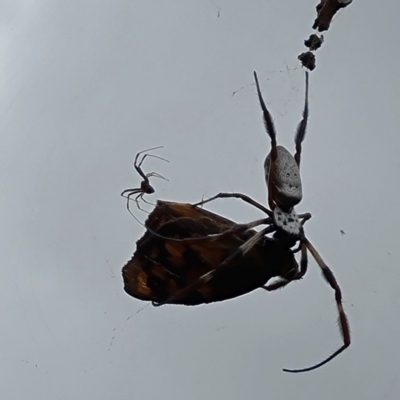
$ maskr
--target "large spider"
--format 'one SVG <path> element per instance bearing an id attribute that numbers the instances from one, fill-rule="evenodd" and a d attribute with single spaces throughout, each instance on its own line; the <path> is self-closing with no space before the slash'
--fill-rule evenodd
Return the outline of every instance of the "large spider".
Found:
<path id="1" fill-rule="evenodd" d="M 331 355 L 319 363 L 307 368 L 297 369 L 283 369 L 287 372 L 305 372 L 321 367 L 345 350 L 350 344 L 350 330 L 342 304 L 341 290 L 332 272 L 304 234 L 303 224 L 312 217 L 310 213 L 296 215 L 294 208 L 302 199 L 302 188 L 300 174 L 301 150 L 306 131 L 308 115 L 308 72 L 306 77 L 305 102 L 303 116 L 295 135 L 295 156 L 283 147 L 277 145 L 274 123 L 263 99 L 256 73 L 254 72 L 257 90 L 267 132 L 271 140 L 271 150 L 264 163 L 270 210 L 242 193 L 221 193 L 193 205 L 181 203 L 170 203 L 159 201 L 146 222 L 147 233 L 137 242 L 137 249 L 133 257 L 123 268 L 123 276 L 127 293 L 142 300 L 150 300 L 157 306 L 164 304 L 178 304 L 193 305 L 229 299 L 249 292 L 257 288 L 273 291 L 303 277 L 306 273 L 308 264 L 307 254 L 308 250 L 316 261 L 328 283 L 334 291 L 339 317 L 339 323 L 343 345 Z M 218 198 L 238 198 L 263 211 L 268 217 L 246 224 L 238 224 L 198 207 Z M 295 260 L 294 254 L 301 250 L 300 268 Z M 252 229 L 262 225 L 267 225 L 258 232 Z M 279 277 L 277 281 L 267 284 L 272 277 Z"/>

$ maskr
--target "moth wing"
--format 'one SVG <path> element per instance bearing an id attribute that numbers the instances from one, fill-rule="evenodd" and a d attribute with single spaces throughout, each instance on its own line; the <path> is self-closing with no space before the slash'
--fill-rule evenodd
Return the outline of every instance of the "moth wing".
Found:
<path id="1" fill-rule="evenodd" d="M 191 305 L 220 301 L 239 296 L 260 287 L 279 272 L 282 255 L 286 257 L 290 263 L 294 260 L 292 254 L 281 248 L 271 239 L 265 238 L 244 256 L 239 257 L 226 268 L 218 270 L 218 266 L 242 244 L 255 234 L 255 231 L 221 237 L 216 239 L 209 238 L 193 243 L 164 239 L 147 231 L 137 243 L 137 248 L 133 258 L 122 268 L 126 292 L 136 298 L 149 301 Z M 202 237 L 223 232 L 237 226 L 234 222 L 203 209 L 184 203 L 172 203 L 159 201 L 146 222 L 148 227 L 162 236 L 175 239 Z M 213 278 L 205 284 L 198 281 L 201 276 L 215 269 Z M 195 289 L 181 298 L 178 292 L 197 282 Z"/>

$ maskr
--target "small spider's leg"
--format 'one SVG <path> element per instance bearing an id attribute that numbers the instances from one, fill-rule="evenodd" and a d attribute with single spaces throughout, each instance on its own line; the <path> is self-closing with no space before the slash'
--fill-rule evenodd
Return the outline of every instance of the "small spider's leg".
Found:
<path id="1" fill-rule="evenodd" d="M 172 238 L 161 235 L 154 231 L 146 225 L 145 226 L 148 232 L 157 237 L 166 241 L 170 241 L 184 243 L 199 243 L 207 241 L 214 241 L 219 240 L 224 237 L 239 234 L 247 231 L 257 226 L 267 224 L 272 226 L 266 227 L 272 229 L 267 233 L 269 233 L 277 229 L 272 225 L 273 223 L 272 219 L 268 218 L 257 220 L 250 223 L 244 224 L 237 224 L 232 228 L 227 230 L 220 233 L 212 234 L 205 236 L 198 237 L 178 238 Z"/>
<path id="2" fill-rule="evenodd" d="M 203 275 L 195 282 L 189 285 L 164 301 L 158 302 L 153 302 L 153 306 L 159 306 L 175 301 L 180 298 L 184 298 L 187 294 L 195 290 L 199 286 L 206 283 L 212 279 L 216 271 L 224 268 L 229 267 L 230 263 L 237 258 L 245 254 L 260 240 L 268 233 L 270 233 L 276 228 L 269 226 L 258 232 L 251 238 L 243 244 L 233 253 L 220 263 L 217 267 Z"/>
<path id="3" fill-rule="evenodd" d="M 154 150 L 161 148 L 163 148 L 163 146 L 158 146 L 152 148 L 146 149 L 137 153 L 135 157 L 134 163 L 134 167 L 135 169 L 144 180 L 148 182 L 148 178 L 147 177 L 143 172 L 141 168 L 141 166 L 144 161 L 146 157 L 151 157 L 163 160 L 164 161 L 169 162 L 168 160 L 158 156 L 150 154 L 147 154 L 146 152 Z M 144 154 L 140 161 L 138 162 L 139 157 L 143 154 Z"/>
<path id="4" fill-rule="evenodd" d="M 127 208 L 130 213 L 129 203 L 131 195 L 132 196 L 136 194 L 138 194 L 142 193 L 142 190 L 140 188 L 137 188 L 133 189 L 128 189 L 124 190 L 121 194 L 121 196 L 126 198 L 127 200 Z"/>
<path id="5" fill-rule="evenodd" d="M 202 196 L 202 200 L 199 202 L 193 205 L 194 206 L 199 206 L 200 208 L 204 208 L 203 207 L 205 200 L 204 198 L 205 194 L 205 192 Z M 207 200 L 206 201 L 206 202 L 211 201 L 211 199 L 209 199 Z M 212 199 L 213 200 L 216 196 L 215 195 Z"/>
<path id="6" fill-rule="evenodd" d="M 205 200 L 200 201 L 200 202 L 193 204 L 193 206 L 201 206 L 218 198 L 237 198 L 242 200 L 250 204 L 259 209 L 271 217 L 273 217 L 273 213 L 264 206 L 254 200 L 248 196 L 244 194 L 238 193 L 227 193 L 221 192 L 214 196 Z"/>
<path id="7" fill-rule="evenodd" d="M 147 174 L 146 175 L 147 178 L 154 177 L 160 178 L 167 181 L 169 180 L 163 176 L 162 175 L 155 172 L 151 172 Z"/>
<path id="8" fill-rule="evenodd" d="M 141 193 L 143 191 L 139 188 L 130 188 L 132 189 L 127 189 L 122 192 L 121 195 L 123 197 L 129 197 L 135 194 Z M 126 193 L 129 193 L 127 196 Z"/>
<path id="9" fill-rule="evenodd" d="M 284 369 L 285 372 L 290 372 L 294 373 L 310 371 L 320 367 L 327 363 L 344 351 L 351 344 L 350 331 L 348 320 L 343 308 L 341 290 L 332 272 L 323 260 L 312 244 L 305 237 L 304 243 L 320 267 L 325 278 L 335 292 L 335 298 L 339 315 L 339 323 L 341 334 L 343 341 L 343 345 L 331 355 L 321 362 L 311 367 L 300 369 Z"/>
<path id="10" fill-rule="evenodd" d="M 269 168 L 268 191 L 268 202 L 269 206 L 273 211 L 275 204 L 273 197 L 273 183 L 275 175 L 275 165 L 277 157 L 277 151 L 276 132 L 274 124 L 271 116 L 266 106 L 262 96 L 256 72 L 254 70 L 254 76 L 256 84 L 259 101 L 263 112 L 264 123 L 267 133 L 270 137 L 271 141 L 270 164 Z"/>
<path id="11" fill-rule="evenodd" d="M 150 202 L 145 199 L 143 195 L 141 198 L 143 202 L 149 205 L 153 205 L 154 207 L 155 203 Z"/>
<path id="12" fill-rule="evenodd" d="M 128 200 L 127 207 L 129 213 L 140 225 L 144 226 L 143 222 L 140 221 L 134 214 L 130 209 L 129 205 L 129 201 Z M 138 206 L 139 209 L 144 212 L 148 213 L 148 211 L 143 209 L 142 209 Z"/>
<path id="13" fill-rule="evenodd" d="M 121 194 L 122 197 L 125 197 L 125 194 L 129 192 L 129 197 L 134 194 L 139 193 L 147 194 L 151 194 L 155 192 L 155 190 L 150 184 L 148 179 L 146 177 L 146 180 L 142 180 L 141 185 L 140 183 L 140 188 L 133 188 L 125 189 Z"/>
<path id="14" fill-rule="evenodd" d="M 150 151 L 156 150 L 164 147 L 162 146 L 156 146 L 158 147 L 149 148 L 141 151 L 136 154 L 134 164 L 138 165 L 137 164 L 137 162 L 140 155 Z M 141 164 L 142 163 L 139 163 L 139 167 Z M 157 157 L 159 156 L 155 156 L 153 157 Z"/>
<path id="15" fill-rule="evenodd" d="M 137 159 L 141 154 L 151 151 L 163 148 L 165 146 L 155 146 L 157 147 L 153 147 L 151 148 L 145 149 L 137 153 L 136 158 Z"/>
<path id="16" fill-rule="evenodd" d="M 124 190 L 121 194 L 121 196 L 127 199 L 127 209 L 130 214 L 133 215 L 130 209 L 130 201 L 132 196 L 136 194 L 137 195 L 133 200 L 136 204 L 138 209 L 147 213 L 148 213 L 148 211 L 140 207 L 139 200 L 140 199 L 142 199 L 145 203 L 150 204 L 151 204 L 144 199 L 143 195 L 147 193 L 140 189 L 126 189 L 128 190 Z M 125 194 L 128 193 L 127 195 Z"/>
<path id="17" fill-rule="evenodd" d="M 296 163 L 300 167 L 302 144 L 305 137 L 308 119 L 309 111 L 308 105 L 309 77 L 308 73 L 306 70 L 305 99 L 305 103 L 303 113 L 303 117 L 297 128 L 295 136 L 295 142 L 296 152 L 294 156 Z"/>
<path id="18" fill-rule="evenodd" d="M 141 199 L 143 202 L 148 203 L 144 198 L 144 194 L 146 194 L 145 192 L 141 192 L 135 197 L 134 201 L 136 202 L 137 208 L 141 211 L 148 213 L 150 213 L 147 210 L 143 209 L 140 205 L 139 199 Z"/>
<path id="19" fill-rule="evenodd" d="M 279 280 L 269 285 L 262 286 L 262 288 L 268 291 L 273 291 L 284 287 L 288 284 L 293 281 L 302 279 L 305 274 L 306 274 L 308 265 L 307 249 L 303 242 L 302 244 L 301 242 L 301 250 L 300 269 L 291 277 L 283 277 Z"/>
<path id="20" fill-rule="evenodd" d="M 138 153 L 137 152 L 134 162 L 134 167 L 135 169 L 143 179 L 146 182 L 148 182 L 148 179 L 141 168 L 141 165 L 145 157 L 144 155 L 143 157 L 139 164 L 137 163 L 139 155 L 143 153 L 143 151 Z"/>
<path id="21" fill-rule="evenodd" d="M 140 206 L 139 203 L 139 199 L 143 198 L 143 197 L 145 193 L 141 191 L 137 195 L 133 200 L 134 202 L 135 200 L 136 205 L 139 210 L 144 211 Z M 128 202 L 128 204 L 130 200 L 131 200 L 129 195 Z M 129 211 L 130 211 L 129 205 L 128 207 Z"/>
<path id="22" fill-rule="evenodd" d="M 165 161 L 169 163 L 169 160 L 166 159 L 162 157 L 155 155 L 147 153 L 145 154 L 144 154 L 139 163 L 135 162 L 137 166 L 138 167 L 140 168 L 142 164 L 146 158 L 146 157 L 150 157 Z"/>

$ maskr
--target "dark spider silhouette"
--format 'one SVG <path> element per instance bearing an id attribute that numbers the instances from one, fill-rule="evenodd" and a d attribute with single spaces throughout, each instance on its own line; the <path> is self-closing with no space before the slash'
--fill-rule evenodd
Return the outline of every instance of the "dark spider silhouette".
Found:
<path id="1" fill-rule="evenodd" d="M 124 190 L 121 194 L 121 196 L 127 198 L 127 210 L 131 213 L 129 205 L 129 200 L 130 202 L 132 196 L 137 195 L 134 199 L 139 210 L 147 212 L 147 211 L 141 208 L 139 203 L 139 199 L 142 199 L 145 204 L 155 205 L 145 200 L 144 195 L 147 194 L 151 194 L 155 192 L 155 190 L 150 184 L 149 177 L 155 177 L 167 180 L 165 177 L 155 172 L 151 172 L 146 174 L 143 171 L 141 167 L 146 157 L 151 157 L 159 159 L 164 161 L 169 162 L 167 159 L 151 154 L 145 152 L 147 152 L 158 149 L 163 148 L 163 146 L 159 146 L 147 149 L 146 149 L 137 153 L 134 162 L 134 167 L 135 169 L 143 179 L 141 183 L 139 188 L 132 188 Z M 143 154 L 145 153 L 140 160 L 139 162 L 139 156 Z"/>

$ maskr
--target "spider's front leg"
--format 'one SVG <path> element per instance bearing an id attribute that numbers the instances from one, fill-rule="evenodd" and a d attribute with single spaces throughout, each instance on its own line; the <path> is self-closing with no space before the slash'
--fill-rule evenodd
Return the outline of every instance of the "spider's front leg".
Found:
<path id="1" fill-rule="evenodd" d="M 164 240 L 169 241 L 178 242 L 187 244 L 200 243 L 210 241 L 216 241 L 226 237 L 243 233 L 258 226 L 267 224 L 271 230 L 267 233 L 272 233 L 275 229 L 272 219 L 270 217 L 261 219 L 245 224 L 237 224 L 232 228 L 219 233 L 215 233 L 204 236 L 181 238 L 174 238 L 168 237 L 158 233 L 153 230 L 147 225 L 145 225 L 147 231 L 151 233 L 152 235 Z"/>
<path id="2" fill-rule="evenodd" d="M 257 92 L 260 104 L 262 109 L 265 128 L 271 140 L 271 150 L 269 156 L 269 162 L 266 168 L 268 168 L 268 180 L 267 184 L 268 190 L 268 204 L 272 211 L 275 207 L 275 203 L 273 194 L 275 171 L 276 167 L 277 153 L 277 149 L 276 132 L 273 120 L 266 106 L 262 96 L 261 91 L 256 72 L 254 70 L 254 76 L 256 84 Z"/>
<path id="3" fill-rule="evenodd" d="M 237 198 L 249 204 L 250 204 L 259 209 L 271 217 L 273 216 L 273 213 L 264 206 L 259 203 L 248 196 L 244 194 L 238 193 L 229 193 L 221 192 L 216 195 L 208 199 L 200 201 L 200 202 L 193 204 L 193 206 L 201 206 L 207 203 L 217 199 L 220 198 Z"/>
<path id="4" fill-rule="evenodd" d="M 296 163 L 300 169 L 301 155 L 302 147 L 302 143 L 305 137 L 307 126 L 309 112 L 308 103 L 309 81 L 308 71 L 306 73 L 306 82 L 305 97 L 305 101 L 303 113 L 303 117 L 297 128 L 295 136 L 295 142 L 296 152 L 294 156 Z"/>

